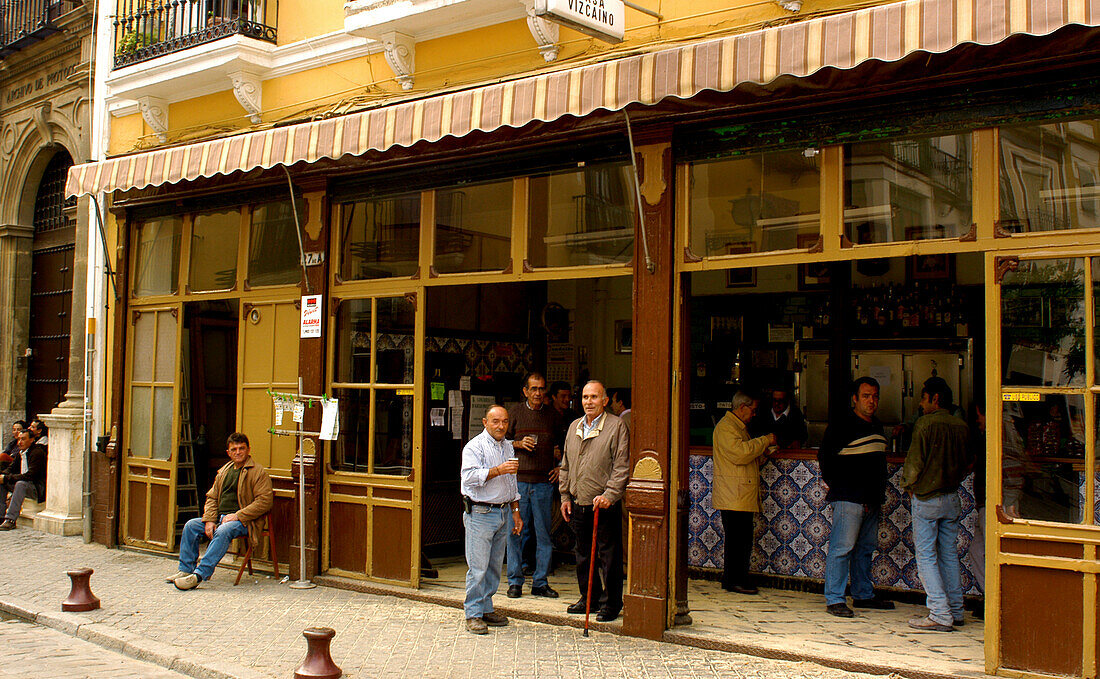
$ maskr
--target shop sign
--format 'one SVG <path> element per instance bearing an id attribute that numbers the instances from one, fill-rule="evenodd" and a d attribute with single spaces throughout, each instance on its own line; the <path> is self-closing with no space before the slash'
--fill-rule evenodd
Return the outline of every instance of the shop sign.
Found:
<path id="1" fill-rule="evenodd" d="M 1011 392 L 1011 393 L 1002 393 L 1002 400 L 1006 402 L 1012 402 L 1016 401 L 1025 402 L 1037 402 L 1041 401 L 1041 394 L 1037 392 Z"/>
<path id="2" fill-rule="evenodd" d="M 307 295 L 302 297 L 301 302 L 301 317 L 300 338 L 317 338 L 321 337 L 322 313 L 322 295 Z"/>
<path id="3" fill-rule="evenodd" d="M 553 22 L 561 24 L 585 34 L 610 43 L 618 43 L 623 41 L 625 25 L 625 8 L 623 0 L 534 0 L 534 14 Z"/>

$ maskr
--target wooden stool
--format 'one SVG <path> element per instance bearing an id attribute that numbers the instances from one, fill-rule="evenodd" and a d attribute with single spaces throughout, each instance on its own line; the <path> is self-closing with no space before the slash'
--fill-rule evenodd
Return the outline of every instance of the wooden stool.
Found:
<path id="1" fill-rule="evenodd" d="M 273 517 L 271 513 L 268 513 L 265 518 L 265 527 L 260 536 L 261 542 L 265 536 L 268 540 L 270 555 L 274 570 L 274 574 L 276 578 L 280 578 L 279 564 L 276 552 L 274 534 Z M 246 536 L 244 540 L 246 547 L 242 555 L 239 550 L 238 552 L 242 557 L 242 561 L 237 574 L 234 586 L 238 585 L 246 568 L 250 576 L 253 575 L 252 561 L 253 547 L 250 539 Z"/>

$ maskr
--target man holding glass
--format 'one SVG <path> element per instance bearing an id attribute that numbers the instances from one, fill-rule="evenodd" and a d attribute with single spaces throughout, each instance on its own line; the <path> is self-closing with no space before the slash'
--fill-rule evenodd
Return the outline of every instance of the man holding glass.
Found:
<path id="1" fill-rule="evenodd" d="M 535 544 L 535 564 L 531 594 L 555 599 L 560 595 L 548 585 L 548 576 L 552 554 L 551 529 L 554 482 L 558 480 L 558 461 L 561 456 L 560 447 L 562 428 L 559 412 L 545 400 L 546 378 L 537 372 L 526 375 L 522 392 L 526 401 L 510 408 L 507 438 L 512 440 L 519 462 L 518 474 L 519 510 L 524 528 L 521 534 L 509 535 L 507 550 L 508 572 L 508 598 L 521 597 L 524 582 L 523 565 L 523 546 L 533 533 Z"/>

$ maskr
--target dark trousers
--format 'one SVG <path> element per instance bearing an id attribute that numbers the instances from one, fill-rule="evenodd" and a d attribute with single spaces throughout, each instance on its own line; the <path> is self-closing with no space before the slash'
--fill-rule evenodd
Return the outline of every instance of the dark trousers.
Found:
<path id="1" fill-rule="evenodd" d="M 616 613 L 621 611 L 623 604 L 622 535 L 621 531 L 622 519 L 621 502 L 617 502 L 610 507 L 601 509 L 596 536 L 596 563 L 594 571 L 595 578 L 592 585 L 591 611 L 605 610 Z M 570 522 L 575 538 L 575 552 L 577 567 L 577 578 L 582 599 L 587 593 L 594 507 L 574 504 Z"/>
<path id="2" fill-rule="evenodd" d="M 749 576 L 750 559 L 754 543 L 754 512 L 721 510 L 722 522 L 725 534 L 724 543 L 724 567 L 722 585 L 727 588 L 736 585 L 746 587 L 752 586 Z"/>

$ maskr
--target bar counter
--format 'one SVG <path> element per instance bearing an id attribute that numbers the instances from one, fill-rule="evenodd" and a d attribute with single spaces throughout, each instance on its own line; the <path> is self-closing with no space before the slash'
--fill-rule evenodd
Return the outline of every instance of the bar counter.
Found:
<path id="1" fill-rule="evenodd" d="M 816 449 L 784 449 L 769 458 L 761 468 L 761 500 L 764 510 L 756 517 L 755 542 L 751 563 L 752 572 L 823 581 L 826 551 L 831 522 L 831 511 L 825 498 L 827 490 L 821 478 Z M 878 550 L 873 558 L 872 572 L 875 585 L 902 590 L 922 590 L 914 561 L 909 499 L 899 486 L 903 458 L 888 457 L 889 479 L 879 532 Z M 724 536 L 720 513 L 711 506 L 713 467 L 710 446 L 689 448 L 689 496 L 688 561 L 690 568 L 721 569 L 723 565 Z M 976 516 L 972 474 L 965 479 L 959 492 L 963 509 L 959 546 L 962 563 L 962 585 L 965 594 L 981 594 L 972 575 L 970 560 L 966 555 L 972 536 Z"/>

